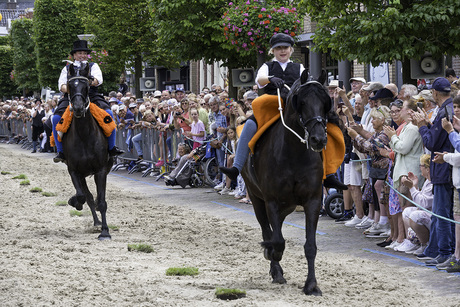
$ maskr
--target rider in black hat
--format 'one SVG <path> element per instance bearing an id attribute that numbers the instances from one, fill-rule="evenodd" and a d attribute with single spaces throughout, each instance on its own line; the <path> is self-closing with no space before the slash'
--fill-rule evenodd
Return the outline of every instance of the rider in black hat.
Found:
<path id="1" fill-rule="evenodd" d="M 87 45 L 87 41 L 83 40 L 78 40 L 73 43 L 73 48 L 70 53 L 74 60 L 74 63 L 68 63 L 62 70 L 58 83 L 60 91 L 64 93 L 63 97 L 60 100 L 52 118 L 54 138 L 58 154 L 54 159 L 54 162 L 61 162 L 65 161 L 62 145 L 57 136 L 56 126 L 59 122 L 69 103 L 69 98 L 67 92 L 67 78 L 69 65 L 73 65 L 79 67 L 82 65 L 89 65 L 90 69 L 90 82 L 89 97 L 91 102 L 94 103 L 103 109 L 113 117 L 113 112 L 103 97 L 103 95 L 98 93 L 97 88 L 103 81 L 101 69 L 97 63 L 87 63 L 88 55 L 91 51 Z M 125 153 L 115 146 L 116 136 L 116 130 L 114 130 L 111 136 L 108 137 L 109 154 L 113 156 Z"/>

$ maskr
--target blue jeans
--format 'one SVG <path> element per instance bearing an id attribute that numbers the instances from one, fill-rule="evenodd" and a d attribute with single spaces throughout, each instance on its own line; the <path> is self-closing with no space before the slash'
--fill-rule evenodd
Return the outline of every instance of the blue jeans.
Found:
<path id="1" fill-rule="evenodd" d="M 142 133 L 137 133 L 132 139 L 132 141 L 136 150 L 138 155 L 141 156 L 143 156 L 142 143 Z"/>
<path id="2" fill-rule="evenodd" d="M 216 154 L 216 158 L 219 166 L 225 166 L 225 152 L 221 149 L 215 149 Z M 222 173 L 219 171 L 217 178 L 221 181 L 222 181 Z"/>
<path id="3" fill-rule="evenodd" d="M 257 125 L 252 119 L 248 119 L 245 124 L 242 131 L 241 135 L 238 141 L 238 144 L 233 165 L 235 167 L 241 172 L 241 171 L 245 164 L 249 153 L 249 149 L 248 144 L 257 131 Z"/>
<path id="4" fill-rule="evenodd" d="M 425 255 L 432 257 L 436 257 L 438 255 L 448 256 L 452 254 L 453 250 L 453 234 L 454 224 L 448 221 L 438 218 L 433 215 L 431 218 L 430 238 L 430 242 L 425 251 Z M 453 219 L 452 189 L 450 184 L 433 184 L 433 190 L 434 198 L 432 211 L 437 215 Z"/>
<path id="5" fill-rule="evenodd" d="M 56 130 L 56 126 L 59 122 L 62 116 L 58 114 L 54 114 L 52 118 L 52 128 L 53 134 L 55 141 L 55 145 L 58 153 L 59 152 L 63 152 L 62 144 L 58 139 L 58 135 Z M 115 146 L 116 140 L 116 128 L 108 138 L 108 149 L 110 150 Z M 111 109 L 105 109 L 105 110 L 112 118 L 113 120 L 113 113 Z"/>

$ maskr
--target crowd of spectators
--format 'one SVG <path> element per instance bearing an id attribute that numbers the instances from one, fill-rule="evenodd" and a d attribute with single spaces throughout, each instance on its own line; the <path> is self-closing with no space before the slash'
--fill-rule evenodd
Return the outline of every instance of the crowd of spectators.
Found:
<path id="1" fill-rule="evenodd" d="M 460 95 L 455 72 L 449 69 L 445 78 L 437 78 L 428 86 L 419 86 L 404 84 L 400 89 L 394 84 L 384 85 L 378 82 L 367 82 L 362 78 L 350 78 L 351 90 L 348 94 L 334 79 L 328 87 L 330 95 L 334 100 L 337 114 L 342 118 L 346 150 L 343 168 L 343 180 L 349 189 L 343 191 L 344 213 L 335 223 L 343 223 L 345 227 L 361 229 L 366 237 L 382 237 L 382 241 L 376 244 L 383 248 L 414 255 L 428 265 L 452 272 L 460 272 L 460 209 L 458 191 L 458 178 L 460 162 Z"/>
<path id="2" fill-rule="evenodd" d="M 348 189 L 343 191 L 345 209 L 342 216 L 335 222 L 363 230 L 364 235 L 384 239 L 378 245 L 383 248 L 414 255 L 428 264 L 453 272 L 460 271 L 460 225 L 447 221 L 443 217 L 460 222 L 460 204 L 458 192 L 460 185 L 460 119 L 460 98 L 455 73 L 448 69 L 449 78 L 437 78 L 430 86 L 418 87 L 405 83 L 400 89 L 394 84 L 384 85 L 378 82 L 367 82 L 362 78 L 350 78 L 351 92 L 339 87 L 337 80 L 332 80 L 328 87 L 331 98 L 335 103 L 335 109 L 342 120 L 346 149 L 343 167 L 343 180 Z M 119 132 L 127 136 L 133 146 L 128 149 L 136 152 L 139 164 L 144 158 L 141 129 L 153 129 L 159 132 L 158 151 L 152 154 L 159 159 L 153 163 L 158 168 L 166 165 L 177 165 L 165 178 L 166 185 L 174 185 L 179 171 L 186 162 L 194 158 L 195 150 L 203 144 L 211 143 L 219 166 L 231 167 L 238 143 L 237 127 L 252 115 L 251 102 L 258 97 L 257 87 L 248 90 L 238 99 L 229 98 L 226 90 L 214 84 L 211 88 L 203 88 L 200 93 L 193 93 L 178 89 L 172 92 L 167 90 L 150 93 L 136 98 L 132 93 L 110 92 L 106 99 L 114 113 Z M 51 132 L 50 117 L 56 107 L 57 99 L 52 99 L 42 103 L 41 99 L 29 99 L 25 97 L 15 99 L 0 103 L 1 120 L 16 119 L 32 123 L 33 151 L 49 152 L 54 151 L 49 142 Z M 234 183 L 219 172 L 214 182 L 214 188 L 220 195 L 232 195 L 241 202 L 251 204 L 241 174 Z M 177 134 L 183 141 L 174 148 L 171 139 L 173 134 Z M 423 207 L 414 206 L 413 202 Z"/>

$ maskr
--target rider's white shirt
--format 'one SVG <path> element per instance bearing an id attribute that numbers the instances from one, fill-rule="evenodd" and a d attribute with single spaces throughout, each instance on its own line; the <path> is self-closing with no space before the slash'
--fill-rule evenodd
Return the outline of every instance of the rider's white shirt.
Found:
<path id="1" fill-rule="evenodd" d="M 265 85 L 261 86 L 258 81 L 260 77 L 267 77 L 269 74 L 269 70 L 268 66 L 264 63 L 259 69 L 257 73 L 257 75 L 255 81 L 259 88 L 264 88 L 268 83 Z M 278 61 L 278 62 L 283 70 L 283 72 L 286 68 L 289 62 L 293 62 L 291 60 L 287 60 L 289 61 L 283 63 Z M 300 73 L 299 77 L 305 69 L 305 68 L 302 63 L 300 69 Z M 275 59 L 272 61 L 276 61 Z"/>
<path id="2" fill-rule="evenodd" d="M 102 84 L 103 82 L 102 72 L 98 64 L 94 63 L 91 68 L 90 71 L 90 75 L 94 77 L 94 78 L 98 80 L 98 86 Z M 58 82 L 58 86 L 59 90 L 61 89 L 62 85 L 67 84 L 67 70 L 65 66 L 61 71 L 61 73 Z M 81 61 L 83 62 L 78 61 L 74 61 L 73 65 L 77 67 L 80 67 L 82 63 L 87 63 L 87 61 Z"/>

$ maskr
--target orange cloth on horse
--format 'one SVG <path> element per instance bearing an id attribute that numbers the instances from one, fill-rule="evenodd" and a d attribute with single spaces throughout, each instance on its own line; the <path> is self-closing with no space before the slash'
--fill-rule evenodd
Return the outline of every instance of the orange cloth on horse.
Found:
<path id="1" fill-rule="evenodd" d="M 257 121 L 258 128 L 256 133 L 249 143 L 248 145 L 252 153 L 254 153 L 255 144 L 264 132 L 273 124 L 278 121 L 280 117 L 278 100 L 278 96 L 264 94 L 254 100 L 252 104 L 254 115 Z M 342 131 L 337 125 L 331 123 L 327 123 L 327 133 L 328 141 L 326 147 L 322 152 L 323 160 L 323 179 L 325 179 L 327 175 L 335 173 L 342 163 L 345 155 L 345 143 Z M 284 104 L 282 100 L 282 106 L 284 109 Z"/>
<path id="2" fill-rule="evenodd" d="M 336 125 L 331 123 L 327 123 L 327 135 L 328 139 L 326 147 L 322 152 L 323 160 L 323 181 L 327 175 L 335 173 L 341 165 L 344 159 L 345 153 L 345 143 L 342 130 Z"/>
<path id="3" fill-rule="evenodd" d="M 249 147 L 252 153 L 254 153 L 254 149 L 257 141 L 270 126 L 276 122 L 277 122 L 280 117 L 280 113 L 278 109 L 279 106 L 278 101 L 278 96 L 265 94 L 255 99 L 252 103 L 253 113 L 256 119 L 257 123 L 257 131 L 256 133 L 248 144 Z M 284 103 L 282 100 L 282 107 L 284 107 Z"/>
<path id="4" fill-rule="evenodd" d="M 104 110 L 100 108 L 94 103 L 90 103 L 89 108 L 92 115 L 96 120 L 99 125 L 102 129 L 105 136 L 109 137 L 116 128 L 116 125 L 111 116 Z M 56 130 L 61 132 L 66 133 L 70 127 L 72 120 L 73 116 L 73 112 L 70 111 L 70 106 L 68 106 L 65 111 L 59 122 L 56 126 Z M 51 135 L 50 142 L 52 146 L 55 146 L 54 135 Z M 58 135 L 59 141 L 62 141 L 61 137 Z"/>

